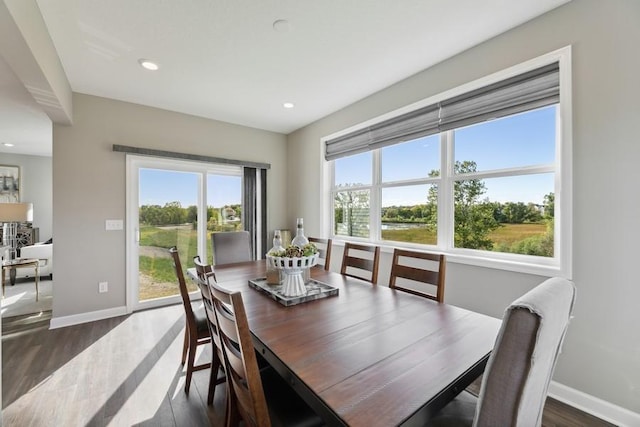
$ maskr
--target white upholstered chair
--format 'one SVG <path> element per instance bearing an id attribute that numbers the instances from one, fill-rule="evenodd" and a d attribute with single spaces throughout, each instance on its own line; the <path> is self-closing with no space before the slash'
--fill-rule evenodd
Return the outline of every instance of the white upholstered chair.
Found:
<path id="1" fill-rule="evenodd" d="M 248 231 L 239 231 L 235 232 L 216 232 L 211 234 L 213 250 L 214 265 L 221 265 L 241 262 L 252 261 L 253 257 L 251 251 L 250 236 Z"/>
<path id="2" fill-rule="evenodd" d="M 512 303 L 507 309 L 492 353 L 487 364 L 482 381 L 480 393 L 478 398 L 464 391 L 448 405 L 430 422 L 428 426 L 475 426 L 479 427 L 498 426 L 540 426 L 547 392 L 571 315 L 575 298 L 575 286 L 571 281 L 560 278 L 550 278 Z"/>

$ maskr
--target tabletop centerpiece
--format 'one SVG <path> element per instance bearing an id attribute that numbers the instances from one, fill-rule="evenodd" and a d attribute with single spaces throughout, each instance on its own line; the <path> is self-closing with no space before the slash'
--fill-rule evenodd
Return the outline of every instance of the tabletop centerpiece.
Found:
<path id="1" fill-rule="evenodd" d="M 304 296 L 307 292 L 303 276 L 303 272 L 308 269 L 317 264 L 319 252 L 316 246 L 312 243 L 308 243 L 301 247 L 292 245 L 283 250 L 273 249 L 266 256 L 267 262 L 270 267 L 280 270 L 284 275 L 284 279 L 281 290 L 282 295 L 289 297 Z"/>

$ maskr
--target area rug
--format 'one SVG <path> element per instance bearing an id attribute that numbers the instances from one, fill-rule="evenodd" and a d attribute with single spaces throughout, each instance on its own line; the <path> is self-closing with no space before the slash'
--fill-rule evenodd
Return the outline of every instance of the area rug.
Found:
<path id="1" fill-rule="evenodd" d="M 5 284 L 5 296 L 2 300 L 1 309 L 1 314 L 2 318 L 42 312 L 52 309 L 52 279 L 41 279 L 39 282 L 39 297 L 37 302 L 36 297 L 35 282 L 32 280 L 18 280 L 13 287 L 8 283 Z"/>

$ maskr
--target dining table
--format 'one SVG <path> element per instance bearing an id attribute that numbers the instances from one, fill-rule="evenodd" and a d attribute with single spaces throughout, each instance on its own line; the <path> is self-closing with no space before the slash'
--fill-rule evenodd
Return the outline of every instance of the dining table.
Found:
<path id="1" fill-rule="evenodd" d="M 255 349 L 329 425 L 368 426 L 422 426 L 443 407 L 482 374 L 495 341 L 501 323 L 498 319 L 449 304 L 436 302 L 432 300 L 315 267 L 311 269 L 311 279 L 339 289 L 336 295 L 288 306 L 284 305 L 249 285 L 249 280 L 264 278 L 266 273 L 265 260 L 215 266 L 216 281 L 221 287 L 242 292 Z M 195 272 L 188 269 L 188 274 L 194 279 Z"/>

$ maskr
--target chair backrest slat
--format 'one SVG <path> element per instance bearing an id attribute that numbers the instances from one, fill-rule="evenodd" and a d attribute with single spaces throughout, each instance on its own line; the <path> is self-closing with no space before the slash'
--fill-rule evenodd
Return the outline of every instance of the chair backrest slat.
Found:
<path id="1" fill-rule="evenodd" d="M 351 267 L 369 271 L 373 270 L 374 262 L 373 260 L 358 258 L 359 257 L 348 256 L 347 259 L 347 263 L 349 267 Z"/>
<path id="2" fill-rule="evenodd" d="M 194 256 L 194 263 L 199 280 L 198 285 L 201 292 L 203 304 L 205 308 L 210 334 L 214 342 L 216 351 L 217 351 L 221 362 L 222 360 L 222 352 L 213 305 L 213 298 L 211 294 L 210 287 L 210 283 L 217 283 L 215 273 L 213 266 L 202 262 L 199 256 Z"/>
<path id="3" fill-rule="evenodd" d="M 192 328 L 196 328 L 195 322 L 195 318 L 191 304 L 191 302 L 186 284 L 178 250 L 175 246 L 171 248 L 170 247 L 169 251 L 173 261 L 173 265 L 175 270 L 178 281 L 179 289 L 186 315 L 187 319 L 188 326 Z"/>
<path id="4" fill-rule="evenodd" d="M 440 302 L 444 302 L 445 275 L 446 273 L 446 255 L 421 252 L 399 249 L 395 249 L 393 256 L 389 287 L 425 297 Z M 435 293 L 425 286 L 410 286 L 399 283 L 398 278 L 435 286 Z"/>
<path id="5" fill-rule="evenodd" d="M 395 278 L 403 278 L 421 282 L 430 284 L 437 285 L 440 276 L 439 272 L 435 271 L 430 271 L 408 266 L 401 265 L 397 265 L 395 273 Z"/>
<path id="6" fill-rule="evenodd" d="M 329 270 L 330 266 L 332 246 L 332 239 L 327 239 L 312 237 L 308 237 L 309 242 L 315 244 L 318 249 L 319 253 L 319 260 L 324 266 L 324 270 Z"/>
<path id="7" fill-rule="evenodd" d="M 341 270 L 341 274 L 369 281 L 373 284 L 377 283 L 380 252 L 380 247 L 376 246 L 364 245 L 347 242 L 345 243 Z M 370 253 L 368 258 L 361 256 L 358 252 Z"/>

